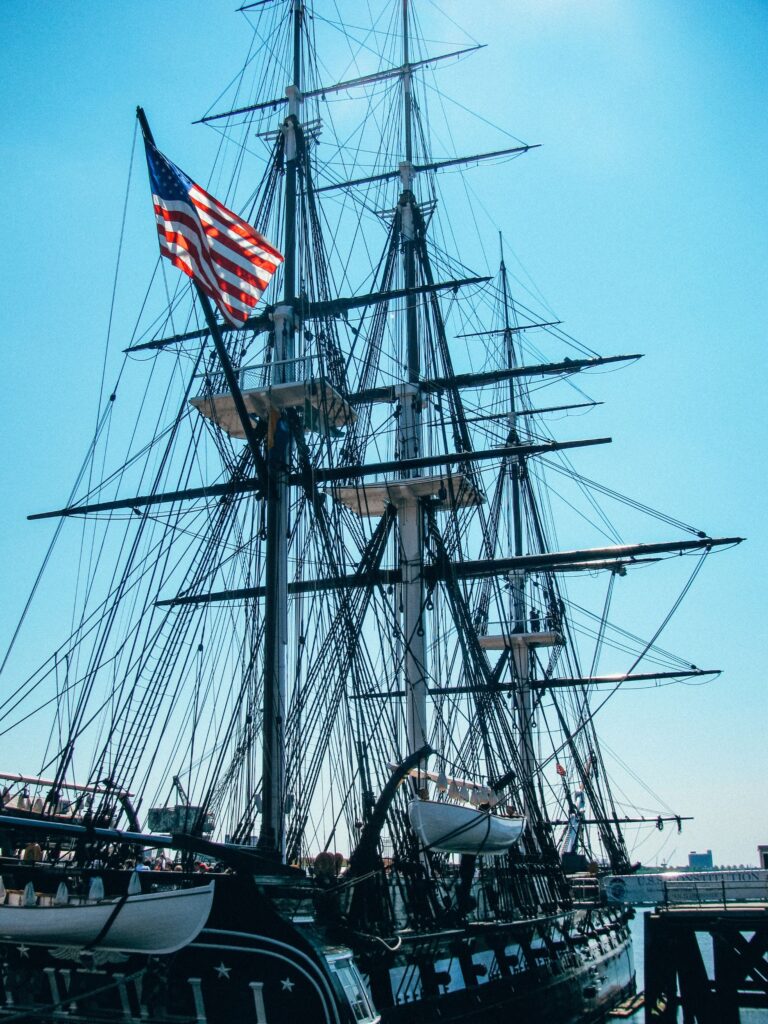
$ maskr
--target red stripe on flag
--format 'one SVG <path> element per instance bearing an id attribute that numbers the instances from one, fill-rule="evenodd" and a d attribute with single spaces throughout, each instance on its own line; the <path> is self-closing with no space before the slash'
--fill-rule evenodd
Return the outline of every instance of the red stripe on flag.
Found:
<path id="1" fill-rule="evenodd" d="M 153 195 L 161 253 L 179 269 L 198 283 L 203 290 L 217 305 L 223 316 L 236 327 L 246 321 L 283 257 L 258 231 L 197 186 L 193 185 L 188 193 L 189 199 L 177 198 L 166 201 L 157 195 Z"/>
<path id="2" fill-rule="evenodd" d="M 257 278 L 236 264 L 215 252 L 211 251 L 201 227 L 192 216 L 178 211 L 169 212 L 156 203 L 155 208 L 159 219 L 158 230 L 162 244 L 164 240 L 169 247 L 166 253 L 170 259 L 174 245 L 189 252 L 191 259 L 188 265 L 175 261 L 173 263 L 204 286 L 206 291 L 219 305 L 219 300 L 234 299 L 247 308 L 242 311 L 233 308 L 230 302 L 226 303 L 228 310 L 237 317 L 239 323 L 244 322 L 268 283 Z M 221 275 L 223 269 L 239 280 L 237 285 Z M 249 286 L 250 290 L 239 287 L 240 283 Z"/>

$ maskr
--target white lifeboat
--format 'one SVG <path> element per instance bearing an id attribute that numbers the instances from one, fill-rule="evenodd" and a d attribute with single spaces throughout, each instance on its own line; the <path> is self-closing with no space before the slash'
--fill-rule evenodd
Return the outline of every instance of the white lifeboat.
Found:
<path id="1" fill-rule="evenodd" d="M 0 901 L 0 938 L 30 945 L 89 947 L 120 952 L 157 955 L 171 953 L 193 941 L 202 929 L 210 913 L 214 891 L 214 881 L 206 885 L 192 888 L 169 890 L 105 900 L 76 902 L 59 898 L 44 906 L 36 900 L 34 892 L 25 900 L 20 894 L 6 892 L 7 902 Z"/>
<path id="2" fill-rule="evenodd" d="M 520 837 L 525 825 L 525 817 L 507 817 L 493 813 L 489 810 L 440 801 L 414 799 L 409 804 L 408 810 L 411 827 L 424 845 L 436 851 L 463 854 L 479 854 L 489 856 L 503 855 Z"/>

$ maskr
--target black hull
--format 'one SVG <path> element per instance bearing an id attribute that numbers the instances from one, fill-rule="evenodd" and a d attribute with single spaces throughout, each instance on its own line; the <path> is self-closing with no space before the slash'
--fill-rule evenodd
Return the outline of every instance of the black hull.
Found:
<path id="1" fill-rule="evenodd" d="M 449 1021 L 463 1024 L 484 1021 L 488 1024 L 593 1024 L 606 1019 L 608 1011 L 636 991 L 630 944 L 627 939 L 612 953 L 593 962 L 569 969 L 556 959 L 547 968 L 534 972 L 521 971 L 517 976 L 490 981 L 459 993 L 441 995 L 435 999 L 383 1012 L 381 1024 L 417 1024 Z"/>
<path id="2" fill-rule="evenodd" d="M 382 1024 L 430 1024 L 434 1022 L 513 1021 L 519 1024 L 579 1024 L 602 1020 L 609 1009 L 634 990 L 634 973 L 626 921 L 620 912 L 603 910 L 555 915 L 532 922 L 480 925 L 425 935 L 407 935 L 398 950 L 390 952 L 368 938 L 364 948 L 352 949 L 339 933 L 318 926 L 309 915 L 288 912 L 292 891 L 231 876 L 218 877 L 213 910 L 201 934 L 174 954 L 146 956 L 99 947 L 75 949 L 63 942 L 57 948 L 20 942 L 2 933 L 3 907 L 0 911 L 0 1018 L 23 1022 L 100 1021 L 188 1022 L 196 1024 L 290 1024 L 300 1019 L 316 1024 L 345 1024 L 381 1020 Z M 376 1010 L 367 1001 L 358 971 L 368 975 Z M 557 949 L 536 937 L 559 934 Z M 517 963 L 512 948 L 526 951 Z"/>

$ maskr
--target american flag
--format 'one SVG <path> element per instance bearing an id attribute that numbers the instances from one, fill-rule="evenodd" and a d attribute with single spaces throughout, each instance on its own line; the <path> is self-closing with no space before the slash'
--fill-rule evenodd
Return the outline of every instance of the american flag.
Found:
<path id="1" fill-rule="evenodd" d="M 215 303 L 227 321 L 237 328 L 245 322 L 284 257 L 254 228 L 225 207 L 192 180 L 145 139 L 146 151 L 161 253 L 198 284 Z"/>

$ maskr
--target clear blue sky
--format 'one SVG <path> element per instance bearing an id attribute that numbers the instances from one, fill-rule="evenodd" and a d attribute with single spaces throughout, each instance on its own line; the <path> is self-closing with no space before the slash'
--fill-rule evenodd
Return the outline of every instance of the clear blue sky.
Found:
<path id="1" fill-rule="evenodd" d="M 766 692 L 762 659 L 766 645 L 766 325 L 768 321 L 768 137 L 768 6 L 762 2 L 701 3 L 696 0 L 515 0 L 432 4 L 426 0 L 418 8 L 426 28 L 440 6 L 468 31 L 441 31 L 440 42 L 466 44 L 467 33 L 489 45 L 480 57 L 453 70 L 443 89 L 525 141 L 544 145 L 509 167 L 477 172 L 477 196 L 503 223 L 510 265 L 521 281 L 532 280 L 570 332 L 600 353 L 643 352 L 646 359 L 626 370 L 589 381 L 589 393 L 607 403 L 583 424 L 585 434 L 614 436 L 612 450 L 583 471 L 714 534 L 749 537 L 739 550 L 710 559 L 663 645 L 725 673 L 709 687 L 681 686 L 616 697 L 605 718 L 605 740 L 672 806 L 697 818 L 681 836 L 653 836 L 641 853 L 683 861 L 689 850 L 712 848 L 720 863 L 755 862 L 757 842 L 768 842 L 764 785 Z M 50 536 L 50 526 L 25 523 L 26 514 L 64 501 L 93 423 L 137 104 L 146 106 L 160 144 L 185 170 L 204 179 L 217 144 L 214 132 L 190 123 L 208 109 L 236 72 L 250 42 L 250 26 L 221 0 L 135 0 L 120 5 L 83 0 L 76 3 L 0 4 L 4 59 L 0 68 L 0 214 L 2 222 L 0 321 L 5 350 L 4 439 L 0 469 L 4 495 L 0 608 L 5 636 Z M 140 294 L 153 264 L 155 242 L 142 165 L 136 162 L 121 277 L 126 294 Z M 483 149 L 485 131 L 475 123 L 469 144 Z M 457 133 L 438 142 L 468 151 Z M 112 350 L 122 347 L 118 318 Z"/>

